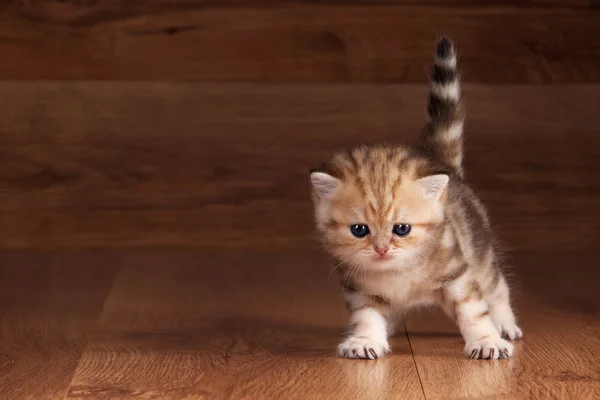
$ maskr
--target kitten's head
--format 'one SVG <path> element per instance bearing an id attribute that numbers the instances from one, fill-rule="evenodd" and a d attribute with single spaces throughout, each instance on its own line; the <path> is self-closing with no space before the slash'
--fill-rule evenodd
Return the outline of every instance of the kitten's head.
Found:
<path id="1" fill-rule="evenodd" d="M 328 252 L 344 263 L 361 268 L 377 270 L 406 268 L 431 240 L 443 220 L 443 212 L 449 178 L 446 173 L 437 173 L 425 158 L 416 156 L 404 148 L 379 146 L 375 147 L 361 147 L 337 154 L 330 162 L 311 172 L 312 191 L 317 229 Z"/>

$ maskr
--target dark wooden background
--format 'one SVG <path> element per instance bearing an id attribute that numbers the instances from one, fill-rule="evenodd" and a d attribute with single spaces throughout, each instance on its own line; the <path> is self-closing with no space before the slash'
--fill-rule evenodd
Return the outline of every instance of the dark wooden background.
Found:
<path id="1" fill-rule="evenodd" d="M 424 117 L 427 72 L 436 39 L 446 33 L 456 40 L 464 68 L 469 115 L 467 134 L 467 171 L 475 187 L 480 190 L 507 245 L 540 249 L 555 246 L 567 249 L 596 247 L 600 220 L 599 138 L 600 24 L 599 2 L 582 0 L 490 1 L 457 0 L 420 2 L 415 0 L 329 1 L 56 0 L 3 1 L 0 7 L 0 249 L 43 249 L 129 247 L 167 247 L 267 249 L 275 245 L 282 248 L 314 245 L 307 170 L 336 147 L 362 141 L 413 141 Z"/>

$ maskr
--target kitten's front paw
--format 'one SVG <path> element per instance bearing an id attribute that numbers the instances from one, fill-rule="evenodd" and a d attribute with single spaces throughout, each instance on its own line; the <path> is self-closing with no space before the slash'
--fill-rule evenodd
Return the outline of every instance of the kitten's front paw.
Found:
<path id="1" fill-rule="evenodd" d="M 338 354 L 344 358 L 359 359 L 370 359 L 372 360 L 381 357 L 390 352 L 389 344 L 385 341 L 378 341 L 363 337 L 353 337 L 351 336 L 338 346 Z"/>
<path id="2" fill-rule="evenodd" d="M 503 338 L 510 340 L 517 340 L 523 338 L 523 333 L 521 329 L 514 323 L 501 323 L 496 326 L 498 331 Z"/>
<path id="3" fill-rule="evenodd" d="M 493 339 L 488 338 L 467 343 L 464 349 L 464 354 L 471 359 L 490 359 L 507 358 L 513 355 L 514 349 L 514 345 L 499 337 Z"/>

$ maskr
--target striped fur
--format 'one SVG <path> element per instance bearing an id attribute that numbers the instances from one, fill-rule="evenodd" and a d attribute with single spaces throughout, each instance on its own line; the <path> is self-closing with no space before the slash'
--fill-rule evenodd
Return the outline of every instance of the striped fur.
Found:
<path id="1" fill-rule="evenodd" d="M 358 146 L 336 153 L 332 159 L 311 171 L 317 231 L 326 249 L 336 260 L 346 304 L 351 313 L 349 335 L 338 347 L 339 354 L 345 357 L 375 359 L 389 352 L 388 335 L 392 334 L 403 313 L 414 307 L 437 303 L 458 325 L 466 343 L 464 354 L 472 358 L 502 358 L 512 355 L 513 345 L 502 338 L 517 339 L 522 335 L 512 311 L 508 286 L 500 268 L 491 225 L 485 208 L 463 179 L 461 146 L 457 145 L 461 141 L 463 123 L 456 69 L 456 54 L 448 41 L 442 40 L 438 46 L 431 87 L 430 116 L 423 139 L 424 149 L 382 145 Z M 368 232 L 363 238 L 351 234 L 350 227 L 357 224 L 368 226 Z M 396 224 L 411 224 L 409 235 L 393 234 Z"/>
<path id="2" fill-rule="evenodd" d="M 437 46 L 435 59 L 430 78 L 430 91 L 427 111 L 428 115 L 428 122 L 422 134 L 422 142 L 426 150 L 434 157 L 451 167 L 458 176 L 463 177 L 463 132 L 465 112 L 461 97 L 461 87 L 460 76 L 457 63 L 457 55 L 453 45 L 448 39 L 442 39 Z"/>

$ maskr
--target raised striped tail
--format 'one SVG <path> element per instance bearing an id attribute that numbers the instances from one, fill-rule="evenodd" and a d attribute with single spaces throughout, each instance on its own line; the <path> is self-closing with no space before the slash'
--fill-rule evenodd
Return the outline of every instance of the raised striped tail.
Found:
<path id="1" fill-rule="evenodd" d="M 444 38 L 437 44 L 435 59 L 430 78 L 430 91 L 428 109 L 428 122 L 422 137 L 422 142 L 426 149 L 437 159 L 452 168 L 460 177 L 464 177 L 463 166 L 463 141 L 464 109 L 461 99 L 461 88 L 460 75 L 457 66 L 457 56 L 453 45 L 448 39 Z"/>

